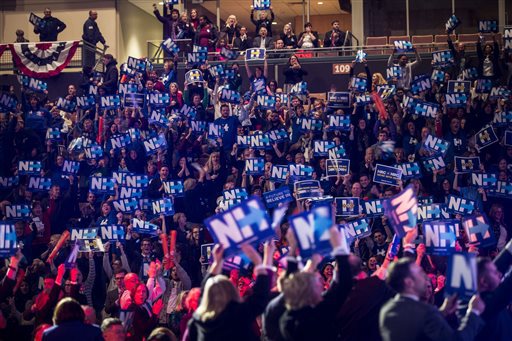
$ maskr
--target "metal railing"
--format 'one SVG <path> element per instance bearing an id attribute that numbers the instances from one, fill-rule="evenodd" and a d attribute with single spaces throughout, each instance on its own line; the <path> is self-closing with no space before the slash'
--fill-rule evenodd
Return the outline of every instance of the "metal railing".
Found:
<path id="1" fill-rule="evenodd" d="M 103 71 L 103 66 L 101 62 L 102 58 L 105 54 L 108 47 L 99 48 L 91 44 L 84 41 L 80 41 L 80 43 L 75 53 L 70 62 L 65 69 L 83 69 L 83 55 L 85 51 L 94 51 L 95 55 L 95 61 L 94 70 L 99 71 Z M 8 47 L 0 57 L 0 72 L 10 71 L 14 71 L 14 65 L 11 51 Z M 22 43 L 13 43 L 16 44 L 24 44 Z"/>
<path id="2" fill-rule="evenodd" d="M 332 59 L 349 61 L 353 59 L 357 51 L 361 49 L 367 54 L 367 60 L 387 59 L 394 49 L 393 45 L 385 45 L 355 46 L 310 48 L 286 49 L 274 50 L 276 49 L 267 49 L 266 53 L 269 60 L 276 59 L 286 59 L 294 54 L 301 58 L 313 58 L 327 61 Z M 166 57 L 161 47 L 162 40 L 151 40 L 147 42 L 147 56 L 153 64 L 162 64 Z M 435 43 L 413 44 L 420 54 L 429 54 L 433 52 L 448 49 L 447 42 L 443 43 Z M 179 56 L 179 60 L 184 62 L 186 59 L 186 54 L 192 51 L 192 45 L 191 40 L 178 40 L 180 49 Z M 219 52 L 208 52 L 208 62 L 214 64 L 217 62 L 222 62 Z M 476 43 L 465 43 L 467 51 L 476 51 Z M 244 60 L 243 51 L 241 51 L 239 57 L 235 60 Z"/>

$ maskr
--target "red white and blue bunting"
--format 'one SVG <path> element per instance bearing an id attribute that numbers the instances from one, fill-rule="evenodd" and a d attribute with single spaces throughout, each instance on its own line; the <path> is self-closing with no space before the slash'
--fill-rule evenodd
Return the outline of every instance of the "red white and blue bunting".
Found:
<path id="1" fill-rule="evenodd" d="M 38 43 L 22 43 L 8 44 L 12 54 L 14 63 L 19 70 L 24 74 L 30 77 L 37 78 L 49 78 L 58 75 L 69 63 L 73 57 L 79 45 L 79 41 L 66 41 L 62 42 Z"/>

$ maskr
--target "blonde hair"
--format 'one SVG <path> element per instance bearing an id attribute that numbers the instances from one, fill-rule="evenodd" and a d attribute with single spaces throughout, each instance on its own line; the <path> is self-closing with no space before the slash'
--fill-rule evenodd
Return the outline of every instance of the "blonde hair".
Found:
<path id="1" fill-rule="evenodd" d="M 185 180 L 183 185 L 184 187 L 184 191 L 186 191 L 194 189 L 196 187 L 197 181 L 196 179 L 189 178 Z"/>
<path id="2" fill-rule="evenodd" d="M 205 167 L 205 171 L 209 173 L 210 172 L 220 169 L 220 159 L 219 160 L 217 164 L 214 164 L 213 162 L 213 158 L 214 156 L 218 156 L 220 158 L 220 152 L 212 152 L 209 157 L 206 163 Z"/>
<path id="3" fill-rule="evenodd" d="M 213 320 L 221 314 L 229 303 L 233 301 L 238 302 L 242 302 L 238 291 L 227 277 L 223 275 L 218 275 L 208 279 L 205 286 L 203 296 L 200 304 L 195 312 L 197 318 L 202 321 Z"/>
<path id="4" fill-rule="evenodd" d="M 173 218 L 174 223 L 177 223 L 182 216 L 186 216 L 184 215 L 186 214 L 179 212 L 175 214 Z"/>
<path id="5" fill-rule="evenodd" d="M 316 290 L 318 279 L 319 281 L 318 275 L 314 273 L 302 272 L 295 274 L 282 282 L 284 296 L 286 308 L 289 310 L 298 310 L 304 307 L 310 306 L 314 306 L 320 302 L 322 298 L 320 293 Z"/>
<path id="6" fill-rule="evenodd" d="M 377 80 L 376 83 L 376 85 L 383 85 L 387 84 L 387 82 L 385 78 L 384 78 L 382 74 L 377 72 L 378 73 L 374 73 L 373 76 L 375 76 Z"/>

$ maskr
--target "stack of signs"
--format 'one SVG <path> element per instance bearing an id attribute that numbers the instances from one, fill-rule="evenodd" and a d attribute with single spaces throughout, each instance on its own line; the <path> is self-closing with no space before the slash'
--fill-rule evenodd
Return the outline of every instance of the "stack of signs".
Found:
<path id="1" fill-rule="evenodd" d="M 304 180 L 302 181 L 298 181 L 294 183 L 294 192 L 296 200 L 302 200 L 306 199 L 322 197 L 322 193 L 319 181 L 317 180 Z"/>
<path id="2" fill-rule="evenodd" d="M 224 255 L 227 257 L 237 253 L 243 243 L 258 243 L 270 238 L 275 234 L 271 226 L 271 221 L 263 204 L 258 197 L 250 197 L 249 199 L 233 207 L 227 211 L 221 213 L 207 219 L 204 222 L 215 242 L 221 244 L 224 248 Z"/>
<path id="3" fill-rule="evenodd" d="M 459 220 L 442 220 L 440 221 L 426 221 L 422 224 L 424 240 L 427 253 L 434 255 L 449 255 L 455 251 L 455 247 L 456 237 L 458 233 L 459 225 Z"/>
<path id="4" fill-rule="evenodd" d="M 360 201 L 358 197 L 335 197 L 336 212 L 336 216 L 356 216 L 360 214 Z"/>
<path id="5" fill-rule="evenodd" d="M 326 205 L 317 207 L 308 212 L 304 212 L 290 217 L 289 219 L 290 227 L 294 233 L 298 245 L 300 249 L 300 256 L 305 259 L 310 257 L 315 254 L 327 255 L 330 249 L 330 235 L 329 230 L 333 223 L 331 209 L 330 205 Z"/>
<path id="6" fill-rule="evenodd" d="M 383 204 L 385 214 L 388 218 L 390 223 L 394 229 L 397 236 L 401 238 L 411 231 L 417 228 L 417 216 L 418 204 L 413 185 L 410 185 L 397 195 L 384 201 Z"/>
<path id="7" fill-rule="evenodd" d="M 377 164 L 374 173 L 373 182 L 388 185 L 395 186 L 399 187 L 402 175 L 402 169 L 400 168 L 393 167 L 380 164 Z"/>

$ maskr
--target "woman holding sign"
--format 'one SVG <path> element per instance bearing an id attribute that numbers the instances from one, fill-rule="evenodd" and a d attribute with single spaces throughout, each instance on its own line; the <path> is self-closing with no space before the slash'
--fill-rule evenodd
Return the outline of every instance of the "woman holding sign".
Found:
<path id="1" fill-rule="evenodd" d="M 201 302 L 188 326 L 188 340 L 259 340 L 258 336 L 253 333 L 252 325 L 257 316 L 263 313 L 269 298 L 270 290 L 270 280 L 269 271 L 272 267 L 273 255 L 275 247 L 273 243 L 265 244 L 263 260 L 257 251 L 249 244 L 242 245 L 242 250 L 254 265 L 254 273 L 256 280 L 252 295 L 248 296 L 242 302 L 238 291 L 227 277 L 220 274 L 222 270 L 224 249 L 220 245 L 216 245 L 213 250 L 214 261 L 208 273 L 202 289 L 203 294 Z"/>

